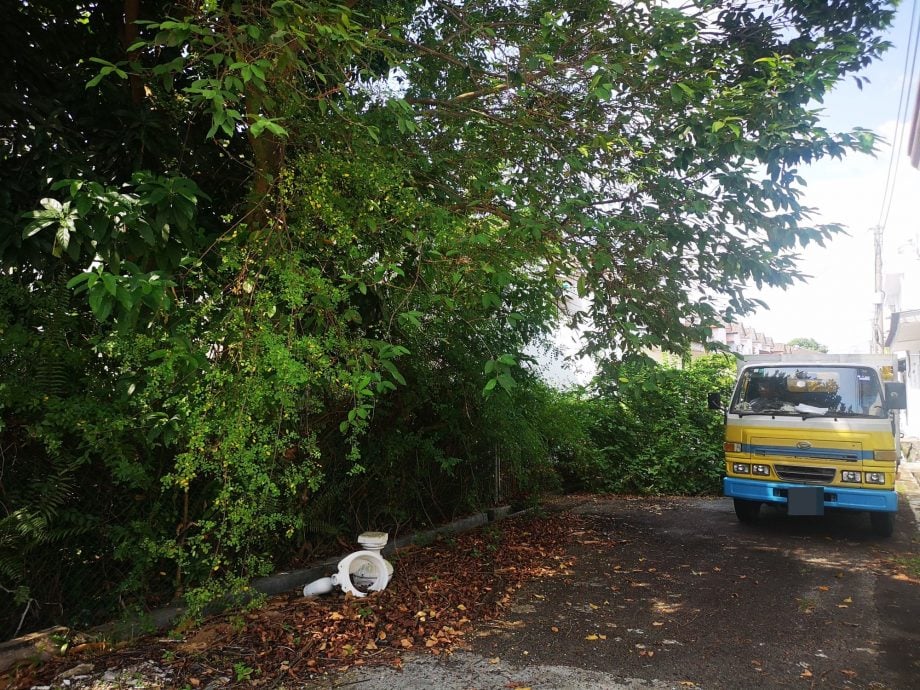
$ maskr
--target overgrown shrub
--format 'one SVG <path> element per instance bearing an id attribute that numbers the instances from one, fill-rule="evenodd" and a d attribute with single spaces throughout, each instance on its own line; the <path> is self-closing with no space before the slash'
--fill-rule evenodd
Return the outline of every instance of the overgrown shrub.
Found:
<path id="1" fill-rule="evenodd" d="M 705 394 L 727 382 L 720 359 L 700 360 L 686 369 L 626 367 L 615 384 L 592 393 L 555 391 L 504 356 L 495 359 L 449 317 L 420 329 L 409 323 L 394 333 L 416 357 L 394 358 L 392 368 L 380 366 L 380 351 L 357 332 L 310 334 L 297 322 L 233 317 L 233 307 L 198 336 L 152 327 L 145 333 L 126 334 L 98 325 L 58 279 L 25 287 L 7 279 L 1 286 L 0 402 L 4 464 L 0 492 L 7 511 L 0 523 L 0 563 L 7 634 L 52 622 L 87 624 L 184 593 L 198 607 L 280 565 L 299 564 L 348 542 L 362 529 L 402 530 L 441 522 L 502 501 L 523 504 L 548 491 L 571 489 L 641 493 L 700 493 L 714 490 L 721 464 L 720 418 L 705 409 Z M 322 276 L 311 278 L 312 307 L 304 301 L 307 283 L 293 275 L 297 265 L 288 260 L 275 279 L 266 267 L 255 313 L 268 314 L 270 304 L 306 315 L 335 303 L 316 301 Z M 513 349 L 516 337 L 504 324 L 481 319 L 484 340 Z M 386 379 L 394 382 L 385 395 L 355 397 L 364 385 L 378 389 Z M 496 374 L 504 377 L 491 395 L 483 395 L 483 384 Z M 354 415 L 355 435 L 347 423 L 358 401 L 365 416 Z M 356 290 L 342 295 L 343 302 L 362 294 Z"/>
<path id="2" fill-rule="evenodd" d="M 572 478 L 574 485 L 584 490 L 636 494 L 704 494 L 718 492 L 723 463 L 723 421 L 720 413 L 707 409 L 707 394 L 717 391 L 727 394 L 733 382 L 734 361 L 729 355 L 710 355 L 692 361 L 684 368 L 652 364 L 622 366 L 615 381 L 599 384 L 597 396 L 583 402 L 584 413 L 589 417 L 589 431 L 593 449 L 579 464 L 567 464 L 562 470 Z"/>

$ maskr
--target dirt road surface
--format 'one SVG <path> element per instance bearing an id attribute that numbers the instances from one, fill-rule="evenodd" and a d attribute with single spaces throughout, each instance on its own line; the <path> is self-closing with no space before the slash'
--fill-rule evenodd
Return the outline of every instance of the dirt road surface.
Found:
<path id="1" fill-rule="evenodd" d="M 894 536 L 884 540 L 872 535 L 866 514 L 837 512 L 818 518 L 792 518 L 766 508 L 755 526 L 737 523 L 729 500 L 713 498 L 610 498 L 586 499 L 573 510 L 584 516 L 595 533 L 574 543 L 575 565 L 567 575 L 530 582 L 518 593 L 505 618 L 480 628 L 468 649 L 446 658 L 406 657 L 402 672 L 384 668 L 360 669 L 304 687 L 377 689 L 404 688 L 504 689 L 509 688 L 869 688 L 899 690 L 920 688 L 920 534 L 912 511 L 903 500 Z"/>

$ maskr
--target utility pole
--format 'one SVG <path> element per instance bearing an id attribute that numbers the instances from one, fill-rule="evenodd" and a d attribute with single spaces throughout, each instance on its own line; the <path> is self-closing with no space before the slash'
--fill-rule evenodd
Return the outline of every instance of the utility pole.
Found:
<path id="1" fill-rule="evenodd" d="M 874 312 L 872 329 L 871 352 L 876 354 L 884 352 L 884 299 L 882 279 L 882 256 L 883 228 L 880 224 L 873 228 L 874 248 L 874 267 L 875 277 Z"/>

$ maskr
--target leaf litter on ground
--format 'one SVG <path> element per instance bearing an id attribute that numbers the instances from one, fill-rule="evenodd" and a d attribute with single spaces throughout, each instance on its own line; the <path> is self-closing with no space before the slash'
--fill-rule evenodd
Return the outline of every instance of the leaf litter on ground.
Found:
<path id="1" fill-rule="evenodd" d="M 397 550 L 390 558 L 395 570 L 387 589 L 362 598 L 336 593 L 310 599 L 295 595 L 272 597 L 259 610 L 222 614 L 186 631 L 180 640 L 151 636 L 114 650 L 90 655 L 71 655 L 18 671 L 9 688 L 45 684 L 73 665 L 90 660 L 99 674 L 154 660 L 169 676 L 171 685 L 196 687 L 217 679 L 245 681 L 247 686 L 274 685 L 286 678 L 295 681 L 363 665 L 386 664 L 400 667 L 404 652 L 447 654 L 465 643 L 465 636 L 474 624 L 496 619 L 509 604 L 514 593 L 527 581 L 569 573 L 574 563 L 569 547 L 579 540 L 605 541 L 579 517 L 567 511 L 546 516 L 513 518 L 469 532 L 441 539 L 427 546 L 411 546 Z"/>

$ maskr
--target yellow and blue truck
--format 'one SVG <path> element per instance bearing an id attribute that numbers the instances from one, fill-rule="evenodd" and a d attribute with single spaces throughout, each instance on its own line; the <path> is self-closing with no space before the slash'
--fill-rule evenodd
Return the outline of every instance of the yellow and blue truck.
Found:
<path id="1" fill-rule="evenodd" d="M 724 407 L 717 394 L 710 397 L 710 407 L 725 410 L 725 460 L 724 495 L 733 499 L 736 516 L 743 523 L 757 520 L 762 504 L 781 506 L 791 515 L 823 515 L 826 508 L 869 512 L 873 531 L 880 536 L 891 536 L 898 503 L 894 485 L 900 457 L 899 416 L 906 403 L 905 384 L 897 381 L 897 360 L 891 355 L 835 355 L 815 353 L 750 356 L 739 362 L 738 376 L 730 403 Z"/>

